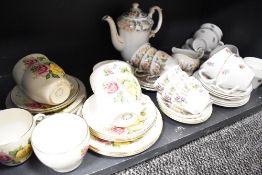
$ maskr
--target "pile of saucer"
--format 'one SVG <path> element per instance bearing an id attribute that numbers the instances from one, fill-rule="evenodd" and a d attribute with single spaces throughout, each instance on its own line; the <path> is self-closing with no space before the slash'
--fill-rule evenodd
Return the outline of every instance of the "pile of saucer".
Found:
<path id="1" fill-rule="evenodd" d="M 134 53 L 129 62 L 133 67 L 134 69 L 134 74 L 137 78 L 142 88 L 148 90 L 152 91 L 156 91 L 154 87 L 154 83 L 159 76 L 170 68 L 177 64 L 171 56 L 165 52 L 160 50 L 158 50 L 150 45 L 150 43 L 145 43 L 147 44 L 144 44 Z"/>
<path id="2" fill-rule="evenodd" d="M 244 105 L 249 101 L 251 92 L 253 88 L 251 83 L 254 77 L 254 72 L 247 66 L 242 58 L 236 54 L 232 52 L 229 48 L 225 47 L 220 50 L 214 54 L 205 62 L 201 66 L 201 67 L 194 75 L 210 93 L 212 99 L 214 104 L 225 107 L 238 107 Z"/>
<path id="3" fill-rule="evenodd" d="M 72 76 L 65 74 L 64 70 L 59 66 L 44 55 L 42 54 L 30 54 L 20 59 L 15 65 L 13 69 L 13 77 L 16 85 L 11 91 L 8 95 L 6 99 L 6 108 L 18 107 L 26 110 L 32 113 L 49 113 L 66 112 L 70 113 L 81 114 L 81 110 L 83 103 L 86 98 L 86 91 L 85 87 L 82 82 L 78 79 Z"/>
<path id="4" fill-rule="evenodd" d="M 211 116 L 212 112 L 212 105 L 208 91 L 204 88 L 198 80 L 193 77 L 189 77 L 178 65 L 165 73 L 155 82 L 155 87 L 157 90 L 157 99 L 159 106 L 164 113 L 169 117 L 174 120 L 182 123 L 191 124 L 196 124 L 201 123 L 207 120 Z"/>
<path id="5" fill-rule="evenodd" d="M 94 94 L 88 98 L 84 104 L 82 111 L 83 117 L 87 122 L 90 128 L 91 135 L 90 144 L 90 149 L 100 154 L 113 157 L 122 157 L 134 155 L 142 152 L 152 146 L 158 139 L 161 133 L 163 126 L 162 116 L 150 98 L 146 95 L 142 94 L 140 86 L 137 80 L 133 75 L 130 65 L 122 61 L 109 61 L 95 66 L 94 70 L 90 77 L 90 83 Z"/>

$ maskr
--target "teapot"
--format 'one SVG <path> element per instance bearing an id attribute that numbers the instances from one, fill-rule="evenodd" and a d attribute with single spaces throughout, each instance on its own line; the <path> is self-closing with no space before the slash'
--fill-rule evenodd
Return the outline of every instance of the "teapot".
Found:
<path id="1" fill-rule="evenodd" d="M 102 19 L 108 22 L 110 27 L 112 43 L 117 50 L 121 52 L 121 55 L 125 61 L 129 61 L 137 49 L 142 45 L 148 42 L 149 38 L 154 37 L 159 30 L 162 24 L 162 10 L 160 7 L 156 6 L 151 7 L 148 14 L 144 13 L 139 7 L 138 9 L 139 3 L 133 3 L 133 7 L 129 10 L 131 11 L 126 12 L 119 17 L 117 21 L 118 32 L 114 20 L 110 16 L 106 15 Z M 152 17 L 155 11 L 156 9 L 159 16 L 158 22 L 156 28 L 152 30 L 152 27 L 154 23 Z M 119 30 L 119 35 L 118 33 Z"/>

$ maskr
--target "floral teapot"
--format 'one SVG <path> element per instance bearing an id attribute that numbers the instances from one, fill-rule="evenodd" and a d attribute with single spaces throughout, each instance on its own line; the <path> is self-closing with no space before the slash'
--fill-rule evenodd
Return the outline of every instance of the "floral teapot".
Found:
<path id="1" fill-rule="evenodd" d="M 122 57 L 128 62 L 137 49 L 142 45 L 148 42 L 149 38 L 154 36 L 159 30 L 162 24 L 162 9 L 157 6 L 150 7 L 149 14 L 144 13 L 139 7 L 138 9 L 139 3 L 133 3 L 133 7 L 127 12 L 120 16 L 117 21 L 117 25 L 119 30 L 119 34 L 118 34 L 115 23 L 111 17 L 107 15 L 102 18 L 104 20 L 108 22 L 110 27 L 112 43 L 117 50 L 121 52 Z M 156 9 L 159 15 L 158 23 L 155 29 L 151 30 L 154 23 L 152 17 L 154 13 Z"/>

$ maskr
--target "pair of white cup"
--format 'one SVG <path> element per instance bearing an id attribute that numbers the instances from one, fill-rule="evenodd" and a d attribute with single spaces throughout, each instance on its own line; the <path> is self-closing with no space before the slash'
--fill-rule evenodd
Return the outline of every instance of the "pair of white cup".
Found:
<path id="1" fill-rule="evenodd" d="M 209 94 L 204 88 L 198 80 L 193 77 L 189 77 L 185 72 L 181 70 L 179 66 L 176 66 L 163 74 L 160 77 L 154 84 L 156 88 L 161 95 L 164 100 L 169 104 L 169 107 L 173 108 L 177 108 L 188 112 L 192 114 L 199 114 L 204 111 L 204 110 L 210 103 L 210 98 Z"/>
<path id="2" fill-rule="evenodd" d="M 31 54 L 24 57 L 17 62 L 13 69 L 13 77 L 16 83 L 19 87 L 27 96 L 36 101 L 40 103 L 52 105 L 57 105 L 65 101 L 69 97 L 71 89 L 71 85 L 69 81 L 65 77 L 65 73 L 62 68 L 53 62 L 48 59 L 45 55 L 39 54 Z"/>
<path id="3" fill-rule="evenodd" d="M 96 99 L 97 112 L 98 112 L 100 116 L 104 116 L 104 122 L 113 124 L 114 126 L 121 127 L 127 127 L 135 122 L 141 111 L 140 98 L 141 100 L 142 94 L 141 89 L 138 81 L 134 75 L 132 69 L 128 63 L 121 61 L 113 61 L 111 62 L 105 61 L 96 65 L 95 65 L 92 73 L 90 77 L 90 81 L 91 87 L 95 95 Z"/>
<path id="4" fill-rule="evenodd" d="M 88 149 L 90 136 L 88 125 L 84 119 L 74 114 L 64 113 L 55 114 L 48 117 L 42 114 L 38 114 L 34 116 L 29 112 L 25 110 L 17 108 L 11 108 L 11 109 L 0 110 L 0 156 L 0 163 L 10 166 L 18 165 L 24 162 L 29 158 L 33 151 L 42 163 L 58 172 L 66 172 L 71 171 L 79 166 Z"/>
<path id="5" fill-rule="evenodd" d="M 252 81 L 254 77 L 254 72 L 249 68 L 241 57 L 233 53 L 232 52 L 229 48 L 225 47 L 210 57 L 207 61 L 202 64 L 199 71 L 199 75 L 204 82 L 208 84 L 212 84 L 216 86 L 216 88 L 223 92 L 228 93 L 233 93 L 238 90 L 242 91 L 246 91 L 251 84 Z"/>

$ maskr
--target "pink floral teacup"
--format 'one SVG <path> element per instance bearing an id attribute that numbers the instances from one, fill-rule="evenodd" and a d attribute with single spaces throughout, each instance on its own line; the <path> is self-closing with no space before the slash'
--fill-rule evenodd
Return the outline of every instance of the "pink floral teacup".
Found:
<path id="1" fill-rule="evenodd" d="M 63 102 L 68 98 L 70 94 L 71 88 L 70 82 L 65 78 L 65 73 L 62 68 L 58 66 L 58 65 L 51 61 L 45 56 L 41 54 L 32 54 L 23 58 L 17 62 L 13 69 L 13 77 L 15 81 L 21 90 L 29 97 L 37 102 L 51 105 L 55 105 L 59 104 Z"/>

